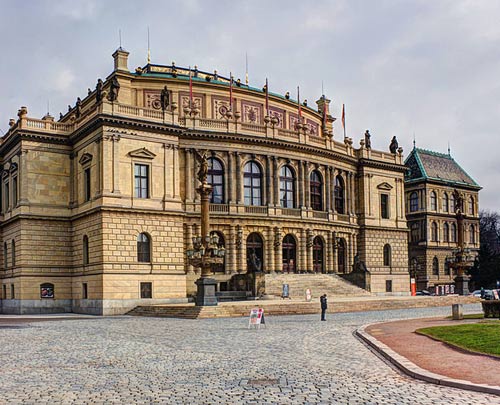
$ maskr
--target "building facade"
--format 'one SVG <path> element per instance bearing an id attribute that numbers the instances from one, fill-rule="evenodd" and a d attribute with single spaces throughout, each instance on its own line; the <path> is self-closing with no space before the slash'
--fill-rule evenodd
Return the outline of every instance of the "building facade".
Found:
<path id="1" fill-rule="evenodd" d="M 480 187 L 457 163 L 450 155 L 414 148 L 406 159 L 408 170 L 405 180 L 406 208 L 409 232 L 409 265 L 412 276 L 416 278 L 417 290 L 429 289 L 440 294 L 451 293 L 454 288 L 454 280 L 456 274 L 450 263 L 458 242 L 458 227 L 455 210 L 456 206 L 456 192 L 458 192 L 463 202 L 462 211 L 465 217 L 464 222 L 464 241 L 467 249 L 471 255 L 475 255 L 479 249 L 479 207 L 478 194 Z"/>
<path id="2" fill-rule="evenodd" d="M 231 277 L 251 271 L 248 256 L 256 256 L 263 273 L 350 273 L 356 260 L 366 265 L 369 290 L 377 294 L 409 294 L 407 230 L 404 201 L 404 171 L 402 149 L 394 153 L 373 150 L 362 140 L 356 149 L 351 138 L 338 140 L 333 134 L 333 118 L 329 113 L 329 100 L 321 96 L 316 110 L 296 101 L 218 75 L 184 68 L 149 64 L 131 73 L 127 66 L 128 53 L 120 48 L 114 53 L 114 71 L 57 121 L 48 115 L 40 119 L 29 118 L 27 108 L 22 107 L 0 145 L 2 172 L 0 229 L 3 247 L 1 254 L 2 313 L 20 313 L 68 311 L 97 314 L 121 314 L 142 303 L 184 302 L 194 292 L 198 271 L 187 264 L 186 251 L 192 247 L 192 238 L 200 234 L 200 200 L 197 191 L 198 152 L 209 151 L 208 178 L 213 187 L 210 206 L 211 230 L 217 234 L 226 251 L 225 263 L 214 270 L 220 290 L 231 289 Z"/>

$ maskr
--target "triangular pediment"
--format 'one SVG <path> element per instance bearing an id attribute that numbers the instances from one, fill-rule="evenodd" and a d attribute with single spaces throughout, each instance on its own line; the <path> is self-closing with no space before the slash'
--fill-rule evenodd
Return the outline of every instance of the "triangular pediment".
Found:
<path id="1" fill-rule="evenodd" d="M 84 165 L 92 161 L 93 157 L 90 153 L 84 153 L 79 160 L 79 163 L 82 165 Z"/>
<path id="2" fill-rule="evenodd" d="M 390 190 L 394 187 L 392 186 L 388 183 L 386 182 L 382 182 L 384 183 L 380 183 L 377 187 L 378 189 L 383 190 Z"/>
<path id="3" fill-rule="evenodd" d="M 129 152 L 129 156 L 135 158 L 150 159 L 154 159 L 156 156 L 157 155 L 145 148 L 140 148 L 142 149 L 139 149 Z"/>

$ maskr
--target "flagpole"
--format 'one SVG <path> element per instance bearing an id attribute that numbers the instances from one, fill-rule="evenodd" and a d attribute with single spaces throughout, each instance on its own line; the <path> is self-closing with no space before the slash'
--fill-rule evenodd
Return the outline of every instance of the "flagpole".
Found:
<path id="1" fill-rule="evenodd" d="M 233 105 L 233 79 L 232 72 L 230 72 L 230 110 L 232 113 Z"/>
<path id="2" fill-rule="evenodd" d="M 300 90 L 298 85 L 297 87 L 297 98 L 298 108 L 299 122 L 301 122 L 302 114 L 301 106 L 300 101 Z"/>
<path id="3" fill-rule="evenodd" d="M 342 120 L 344 136 L 344 140 L 346 138 L 346 134 L 345 117 L 345 104 L 343 104 L 342 113 Z"/>
<path id="4" fill-rule="evenodd" d="M 267 116 L 270 116 L 269 111 L 269 91 L 268 84 L 268 80 L 266 77 L 266 112 Z"/>
<path id="5" fill-rule="evenodd" d="M 189 65 L 189 106 L 191 110 L 193 107 L 193 96 L 192 81 L 191 68 Z"/>

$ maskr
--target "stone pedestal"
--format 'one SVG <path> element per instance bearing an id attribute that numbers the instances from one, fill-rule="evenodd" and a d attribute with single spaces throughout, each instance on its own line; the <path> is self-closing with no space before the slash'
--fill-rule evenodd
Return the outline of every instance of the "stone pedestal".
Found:
<path id="1" fill-rule="evenodd" d="M 463 318 L 463 305 L 461 304 L 452 304 L 452 319 L 455 320 L 462 320 Z"/>
<path id="2" fill-rule="evenodd" d="M 197 285 L 196 306 L 217 306 L 218 304 L 217 298 L 215 294 L 217 282 L 213 278 L 204 277 L 199 279 L 194 283 Z"/>
<path id="3" fill-rule="evenodd" d="M 455 280 L 455 292 L 459 295 L 469 295 L 469 290 L 468 285 L 470 278 L 469 276 L 465 275 L 461 276 L 457 276 L 454 280 Z"/>

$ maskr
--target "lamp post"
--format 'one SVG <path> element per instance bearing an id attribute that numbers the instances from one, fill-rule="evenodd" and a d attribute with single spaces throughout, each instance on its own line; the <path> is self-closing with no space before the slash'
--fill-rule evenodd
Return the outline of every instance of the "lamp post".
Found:
<path id="1" fill-rule="evenodd" d="M 196 150 L 196 157 L 200 165 L 197 176 L 201 184 L 196 190 L 199 194 L 201 199 L 201 234 L 192 238 L 193 249 L 187 249 L 187 255 L 189 264 L 196 268 L 201 268 L 201 277 L 195 282 L 197 286 L 196 306 L 213 306 L 217 305 L 217 298 L 215 294 L 216 286 L 217 282 L 209 276 L 212 274 L 212 267 L 223 263 L 225 254 L 225 250 L 223 246 L 219 246 L 219 238 L 216 233 L 209 234 L 209 201 L 212 190 L 212 186 L 207 182 L 208 170 L 207 152 L 200 153 Z"/>
<path id="2" fill-rule="evenodd" d="M 469 295 L 468 283 L 471 278 L 466 274 L 466 270 L 472 267 L 474 263 L 473 257 L 470 254 L 470 250 L 465 248 L 464 237 L 464 219 L 465 217 L 463 213 L 463 198 L 457 190 L 454 190 L 455 204 L 455 214 L 456 212 L 458 239 L 457 248 L 452 250 L 453 255 L 449 260 L 451 268 L 455 269 L 457 275 L 455 278 L 455 292 L 460 295 Z"/>

